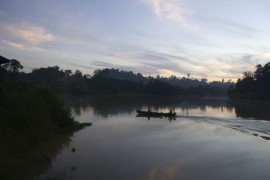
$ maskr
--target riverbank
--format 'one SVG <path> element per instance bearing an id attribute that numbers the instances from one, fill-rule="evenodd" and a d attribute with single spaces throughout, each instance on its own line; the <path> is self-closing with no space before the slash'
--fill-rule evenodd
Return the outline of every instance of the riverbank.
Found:
<path id="1" fill-rule="evenodd" d="M 29 179 L 45 171 L 54 158 L 61 150 L 65 146 L 69 143 L 73 133 L 91 124 L 84 124 L 76 122 L 72 116 L 70 110 L 63 103 L 58 95 L 48 88 L 44 87 L 39 87 L 16 81 L 7 81 L 2 83 L 2 90 L 0 96 L 0 112 L 1 116 L 0 121 L 0 170 L 0 179 L 25 179 Z"/>

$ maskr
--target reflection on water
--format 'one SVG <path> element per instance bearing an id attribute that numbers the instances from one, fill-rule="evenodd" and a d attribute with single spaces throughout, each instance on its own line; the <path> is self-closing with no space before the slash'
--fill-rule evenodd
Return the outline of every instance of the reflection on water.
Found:
<path id="1" fill-rule="evenodd" d="M 216 116 L 226 116 L 235 117 L 234 108 L 226 99 L 218 99 L 190 98 L 186 98 L 164 97 L 144 97 L 140 96 L 136 97 L 122 97 L 105 96 L 101 97 L 91 97 L 87 98 L 75 97 L 69 97 L 69 104 L 73 107 L 75 115 L 80 115 L 82 111 L 93 111 L 92 113 L 97 116 L 108 117 L 112 115 L 116 115 L 125 113 L 128 114 L 132 114 L 134 111 L 134 109 L 145 109 L 151 108 L 151 110 L 156 111 L 169 112 L 170 108 L 174 111 L 179 115 L 207 115 L 212 114 Z"/>
<path id="2" fill-rule="evenodd" d="M 142 96 L 134 97 L 123 97 L 103 96 L 101 97 L 90 97 L 86 98 L 78 97 L 69 97 L 69 103 L 73 108 L 74 114 L 79 115 L 83 112 L 90 111 L 97 116 L 108 117 L 113 115 L 117 115 L 125 113 L 128 114 L 132 114 L 134 111 L 134 109 L 143 109 L 147 110 L 149 106 L 153 111 L 167 112 L 171 109 L 181 116 L 207 116 L 220 117 L 235 118 L 237 117 L 247 119 L 270 120 L 270 110 L 269 112 L 270 105 L 269 103 L 252 101 L 230 101 L 226 99 L 222 98 L 218 99 L 210 98 L 186 98 L 164 97 L 140 97 Z"/>
<path id="3" fill-rule="evenodd" d="M 269 139 L 270 121 L 254 120 L 254 118 L 261 117 L 266 120 L 270 119 L 266 111 L 262 117 L 262 111 L 251 112 L 252 103 L 247 107 L 241 103 L 229 102 L 225 99 L 187 99 L 144 97 L 127 97 L 123 98 L 109 97 L 82 98 L 78 97 L 69 98 L 68 104 L 72 107 L 75 118 L 81 122 L 93 122 L 93 126 L 76 133 L 69 147 L 65 149 L 58 155 L 50 169 L 41 179 L 47 179 L 59 174 L 72 179 L 141 179 L 145 180 L 162 179 L 256 179 L 269 179 L 270 151 L 270 144 L 263 139 Z M 147 110 L 148 106 L 154 111 L 167 112 L 171 109 L 178 113 L 176 119 L 156 118 L 137 117 L 136 109 Z M 260 116 L 254 113 L 260 112 Z"/>
<path id="4" fill-rule="evenodd" d="M 237 117 L 240 117 L 250 119 L 257 119 L 266 120 L 270 120 L 270 113 L 269 108 L 270 110 L 270 104 L 266 102 L 259 102 L 241 101 L 237 101 L 232 103 L 235 107 L 235 112 Z"/>
<path id="5" fill-rule="evenodd" d="M 28 179 L 33 179 L 37 178 L 40 174 L 45 173 L 51 165 L 54 158 L 66 148 L 69 144 L 71 140 L 70 138 L 72 134 L 68 134 L 50 139 L 43 142 L 40 142 L 33 145 L 29 146 L 29 144 L 25 143 L 24 138 L 17 137 L 13 134 L 6 134 L 1 131 L 0 134 L 0 179 L 14 180 L 23 179 L 21 180 Z"/>

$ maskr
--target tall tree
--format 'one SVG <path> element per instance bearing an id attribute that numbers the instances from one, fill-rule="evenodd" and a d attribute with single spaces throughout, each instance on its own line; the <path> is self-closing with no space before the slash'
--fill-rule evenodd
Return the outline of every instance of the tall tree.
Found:
<path id="1" fill-rule="evenodd" d="M 23 67 L 18 60 L 13 59 L 11 60 L 7 63 L 3 65 L 3 69 L 4 67 L 5 69 L 14 73 L 18 73 L 22 68 L 23 70 Z"/>

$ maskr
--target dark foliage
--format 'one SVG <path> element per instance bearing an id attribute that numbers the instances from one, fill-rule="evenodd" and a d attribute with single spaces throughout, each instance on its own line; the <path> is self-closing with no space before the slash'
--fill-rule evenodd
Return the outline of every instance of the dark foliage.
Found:
<path id="1" fill-rule="evenodd" d="M 45 85 L 50 87 L 58 92 L 76 94 L 125 94 L 145 94 L 168 95 L 185 95 L 208 96 L 226 96 L 228 88 L 234 84 L 230 82 L 216 82 L 207 83 L 207 79 L 202 79 L 201 81 L 189 79 L 187 78 L 179 79 L 175 77 L 166 78 L 158 76 L 156 78 L 143 76 L 139 73 L 135 74 L 132 72 L 127 72 L 116 69 L 95 70 L 93 76 L 88 74 L 84 75 L 77 69 L 73 75 L 72 70 L 62 70 L 57 66 L 52 67 L 42 68 L 33 70 L 33 72 L 28 74 L 20 73 L 20 79 L 27 82 L 37 85 Z"/>
<path id="2" fill-rule="evenodd" d="M 70 113 L 69 109 L 66 108 L 58 96 L 52 88 L 48 86 L 40 86 L 21 81 L 21 79 L 29 76 L 23 73 L 19 74 L 19 71 L 22 67 L 18 60 L 11 60 L 6 63 L 2 63 L 0 67 L 0 141 L 0 179 L 29 179 L 45 171 L 49 166 L 52 160 L 65 144 L 69 142 L 70 137 L 75 131 L 80 129 L 87 125 L 75 122 Z M 56 76 L 49 73 L 63 74 L 55 67 L 52 68 L 47 76 L 55 77 Z M 36 82 L 41 83 L 41 81 L 35 79 Z M 37 72 L 35 75 L 39 75 Z"/>
<path id="3" fill-rule="evenodd" d="M 261 65 L 260 64 L 256 66 L 256 69 L 254 73 L 250 72 L 244 72 L 244 76 L 243 78 L 238 80 L 234 87 L 230 92 L 230 97 L 233 98 L 254 99 L 266 100 L 270 100 L 270 61 L 263 66 Z"/>
<path id="4" fill-rule="evenodd" d="M 7 70 L 8 71 L 12 72 L 13 73 L 18 73 L 19 71 L 19 70 L 23 69 L 23 67 L 20 63 L 20 62 L 14 59 L 13 59 L 8 62 L 3 64 L 3 68 Z"/>
<path id="5" fill-rule="evenodd" d="M 18 73 L 22 67 L 17 60 L 10 60 L 10 62 L 1 66 L 0 73 L 4 76 L 13 77 L 9 79 L 15 79 L 13 74 L 16 74 L 16 78 L 22 81 L 32 84 L 32 85 L 45 86 L 58 92 L 76 94 L 127 94 L 145 94 L 168 95 L 217 96 L 227 96 L 227 90 L 234 84 L 230 81 L 226 82 L 222 81 L 216 81 L 208 83 L 206 79 L 197 80 L 197 79 L 189 79 L 190 73 L 187 78 L 177 78 L 175 75 L 168 78 L 159 76 L 155 78 L 150 76 L 146 77 L 139 73 L 136 74 L 131 71 L 128 72 L 117 69 L 105 69 L 101 70 L 99 69 L 95 70 L 92 76 L 88 74 L 83 75 L 78 69 L 74 73 L 70 70 L 61 70 L 58 66 L 35 69 L 30 73 Z"/>
<path id="6" fill-rule="evenodd" d="M 140 73 L 135 74 L 131 71 L 128 72 L 117 69 L 110 69 L 106 68 L 108 69 L 99 70 L 95 70 L 94 72 L 94 76 L 109 78 L 124 80 L 128 80 L 137 82 L 150 83 L 148 82 L 154 79 L 170 84 L 170 85 L 179 86 L 183 88 L 195 87 L 204 86 L 206 85 L 220 87 L 225 89 L 230 87 L 233 83 L 229 80 L 228 82 L 224 82 L 224 80 L 220 81 L 215 81 L 207 83 L 207 79 L 203 79 L 199 80 L 195 79 L 191 79 L 189 78 L 190 74 L 188 74 L 188 78 L 185 77 L 179 78 L 173 75 L 168 78 L 157 75 L 156 79 L 150 76 L 149 77 L 145 77 Z"/>

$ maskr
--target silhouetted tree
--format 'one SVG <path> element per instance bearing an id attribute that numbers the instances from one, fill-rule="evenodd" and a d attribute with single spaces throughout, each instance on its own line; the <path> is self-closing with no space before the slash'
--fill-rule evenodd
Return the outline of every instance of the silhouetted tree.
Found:
<path id="1" fill-rule="evenodd" d="M 82 76 L 85 78 L 88 79 L 92 78 L 91 77 L 91 75 L 90 74 L 86 74 Z"/>
<path id="2" fill-rule="evenodd" d="M 204 78 L 202 80 L 201 78 L 201 83 L 205 85 L 205 83 L 206 85 L 208 80 Z"/>
<path id="3" fill-rule="evenodd" d="M 68 77 L 72 76 L 72 72 L 73 74 L 72 70 L 66 70 L 63 72 L 66 74 L 64 75 Z"/>
<path id="4" fill-rule="evenodd" d="M 3 66 L 4 70 L 5 69 L 8 71 L 15 73 L 18 73 L 22 68 L 23 70 L 23 67 L 20 63 L 20 62 L 14 59 L 10 60 L 7 64 L 6 62 Z"/>
<path id="5" fill-rule="evenodd" d="M 251 71 L 247 71 L 243 73 L 245 79 L 246 78 L 254 78 L 254 73 L 251 72 Z"/>
<path id="6" fill-rule="evenodd" d="M 78 70 L 76 70 L 74 74 L 75 77 L 82 77 L 82 72 Z"/>
<path id="7" fill-rule="evenodd" d="M 95 71 L 94 69 L 93 76 L 98 76 L 101 72 L 103 70 L 97 69 Z"/>
<path id="8" fill-rule="evenodd" d="M 257 99 L 269 99 L 270 101 L 270 61 L 263 66 L 261 65 L 260 64 L 256 66 L 256 69 L 254 73 L 252 72 L 244 72 L 243 77 L 243 79 L 239 79 L 236 84 L 235 86 L 230 93 L 231 97 L 239 97 Z"/>
<path id="9" fill-rule="evenodd" d="M 0 55 L 0 64 L 4 64 L 9 62 L 10 60 Z"/>

